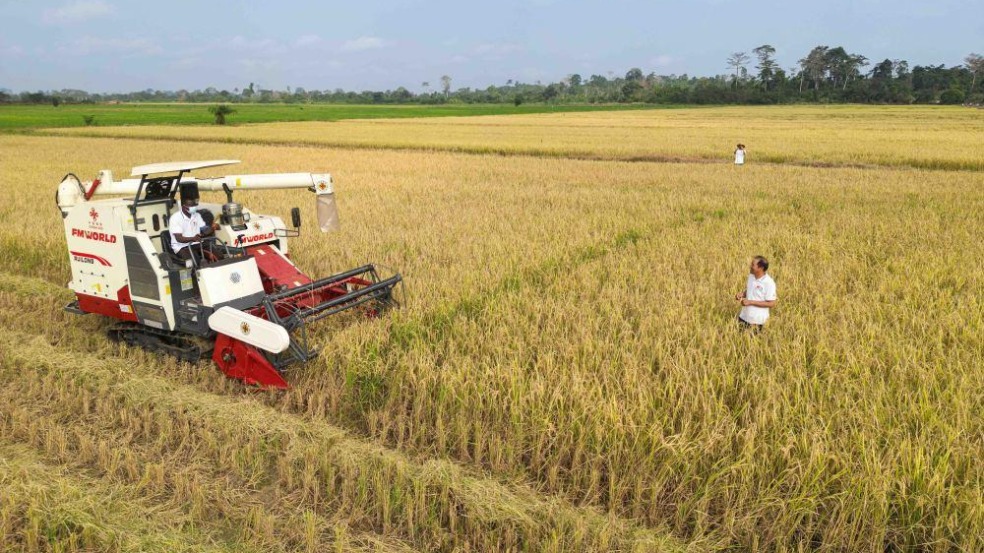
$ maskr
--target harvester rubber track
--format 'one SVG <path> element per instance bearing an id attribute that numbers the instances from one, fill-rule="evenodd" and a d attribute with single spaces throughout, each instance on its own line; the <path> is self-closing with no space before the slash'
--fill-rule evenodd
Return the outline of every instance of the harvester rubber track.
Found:
<path id="1" fill-rule="evenodd" d="M 197 340 L 182 334 L 156 329 L 136 323 L 125 322 L 114 325 L 107 331 L 108 335 L 112 340 L 141 348 L 151 352 L 165 354 L 190 363 L 196 363 L 211 356 L 212 348 L 203 348 Z"/>

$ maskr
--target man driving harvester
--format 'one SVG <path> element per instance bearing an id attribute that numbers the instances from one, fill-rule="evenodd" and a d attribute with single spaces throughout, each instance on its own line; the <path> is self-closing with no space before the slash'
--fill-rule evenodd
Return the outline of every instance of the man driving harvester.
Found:
<path id="1" fill-rule="evenodd" d="M 212 216 L 207 224 L 198 208 L 199 198 L 199 192 L 197 183 L 180 183 L 180 193 L 181 209 L 170 217 L 168 229 L 171 236 L 171 247 L 176 256 L 184 260 L 193 259 L 200 264 L 203 255 L 201 241 L 203 237 L 212 236 L 219 225 Z"/>

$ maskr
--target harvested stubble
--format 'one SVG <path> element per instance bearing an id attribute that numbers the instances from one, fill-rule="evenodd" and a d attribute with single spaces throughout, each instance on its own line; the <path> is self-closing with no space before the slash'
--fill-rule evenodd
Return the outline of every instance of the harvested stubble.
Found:
<path id="1" fill-rule="evenodd" d="M 419 458 L 438 457 L 483 469 L 502 482 L 529 481 L 564 513 L 571 503 L 602 506 L 618 517 L 579 542 L 570 525 L 544 515 L 554 508 L 524 512 L 537 523 L 522 546 L 597 549 L 604 534 L 644 549 L 666 529 L 697 548 L 978 549 L 984 528 L 984 475 L 976 454 L 982 447 L 982 316 L 981 179 L 977 173 L 917 171 L 665 165 L 391 152 L 4 137 L 8 150 L 62 159 L 83 175 L 161 158 L 242 157 L 251 172 L 309 170 L 318 159 L 337 175 L 344 230 L 326 239 L 310 232 L 291 243 L 299 265 L 321 275 L 372 259 L 399 268 L 407 275 L 409 303 L 383 320 L 321 326 L 322 358 L 293 373 L 294 391 L 265 399 L 293 429 L 323 426 L 325 419 Z M 194 390 L 199 401 L 234 405 L 238 414 L 263 402 L 211 398 L 235 391 L 205 364 L 195 372 L 129 352 L 138 374 L 117 376 L 123 389 L 132 378 L 161 373 L 139 387 L 167 407 Z M 439 518 L 412 536 L 405 517 L 378 500 L 372 516 L 352 515 L 365 531 L 388 533 L 423 548 L 457 546 L 491 548 L 492 513 L 470 525 Z M 752 252 L 772 258 L 782 302 L 766 334 L 754 340 L 733 330 L 734 295 Z M 1 231 L 4 244 L 30 245 L 0 251 L 6 266 L 55 283 L 67 272 L 54 208 L 41 235 L 11 226 Z M 113 355 L 90 320 L 81 332 L 47 329 L 42 318 L 28 332 L 89 353 L 94 364 Z M 304 198 L 271 192 L 242 198 L 256 211 L 283 213 Z M 45 183 L 45 167 L 27 156 L 13 156 L 11 174 Z M 218 457 L 240 434 L 206 439 L 200 455 Z M 401 479 L 382 470 L 380 478 L 360 478 L 367 494 Z M 33 213 L 34 197 L 15 200 L 4 217 Z M 40 283 L 22 278 L 8 294 L 26 299 Z M 524 502 L 495 495 L 490 504 L 507 511 Z M 264 511 L 270 522 L 281 516 L 276 501 Z M 627 519 L 655 529 L 643 538 Z M 129 410 L 139 414 L 144 403 L 128 399 Z M 19 314 L 5 313 L 4 324 L 14 325 Z M 81 385 L 98 377 L 82 370 Z M 441 494 L 424 502 L 444 507 Z"/>

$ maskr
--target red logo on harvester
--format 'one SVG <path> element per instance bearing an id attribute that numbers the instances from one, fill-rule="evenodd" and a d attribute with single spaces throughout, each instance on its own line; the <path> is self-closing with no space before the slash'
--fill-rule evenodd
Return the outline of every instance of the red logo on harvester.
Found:
<path id="1" fill-rule="evenodd" d="M 263 234 L 251 236 L 247 236 L 242 238 L 241 242 L 248 243 L 253 243 L 268 240 L 274 238 L 274 233 L 266 233 L 268 234 Z"/>
<path id="2" fill-rule="evenodd" d="M 91 254 L 75 251 L 71 251 L 74 261 L 82 263 L 91 264 L 99 263 L 100 265 L 107 266 L 111 266 L 110 262 L 104 258 Z"/>
<path id="3" fill-rule="evenodd" d="M 73 228 L 71 231 L 71 236 L 110 243 L 116 243 L 118 238 L 114 235 L 108 234 L 101 232 L 89 231 Z"/>
<path id="4" fill-rule="evenodd" d="M 90 218 L 88 225 L 90 229 L 99 230 L 103 230 L 103 225 L 99 221 L 100 214 L 95 208 L 91 208 L 88 214 Z"/>

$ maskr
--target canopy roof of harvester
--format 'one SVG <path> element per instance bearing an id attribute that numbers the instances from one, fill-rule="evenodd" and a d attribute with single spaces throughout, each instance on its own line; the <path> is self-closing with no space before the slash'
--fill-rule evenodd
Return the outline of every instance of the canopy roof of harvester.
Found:
<path id="1" fill-rule="evenodd" d="M 189 171 L 204 168 L 236 164 L 240 163 L 240 160 L 208 160 L 204 161 L 182 161 L 155 163 L 135 167 L 132 169 L 131 176 L 140 176 L 154 174 L 184 171 Z"/>

